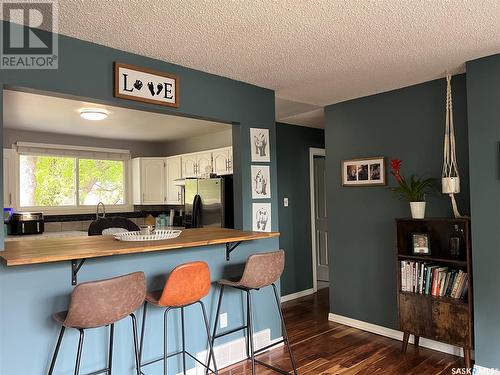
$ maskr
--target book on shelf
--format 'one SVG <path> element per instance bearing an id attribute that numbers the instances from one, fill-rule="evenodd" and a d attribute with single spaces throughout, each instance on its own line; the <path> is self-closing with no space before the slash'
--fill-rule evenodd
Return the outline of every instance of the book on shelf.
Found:
<path id="1" fill-rule="evenodd" d="M 469 277 L 467 273 L 462 270 L 456 269 L 451 269 L 445 266 L 423 262 L 404 260 L 400 262 L 401 270 L 401 291 L 419 294 L 430 295 L 437 297 L 449 297 L 459 299 L 465 299 L 468 291 Z"/>

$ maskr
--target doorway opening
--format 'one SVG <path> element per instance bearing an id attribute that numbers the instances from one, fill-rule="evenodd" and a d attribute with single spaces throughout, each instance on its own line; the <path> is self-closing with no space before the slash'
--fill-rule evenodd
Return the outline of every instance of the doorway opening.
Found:
<path id="1" fill-rule="evenodd" d="M 238 167 L 233 161 L 233 123 L 191 117 L 158 109 L 136 109 L 128 102 L 119 105 L 28 89 L 11 87 L 3 89 L 3 207 L 10 212 L 36 212 L 43 215 L 44 225 L 37 226 L 37 233 L 46 236 L 86 235 L 93 219 L 99 219 L 98 207 L 104 206 L 109 217 L 123 217 L 140 227 L 144 225 L 185 228 L 192 214 L 193 192 L 199 182 L 205 186 L 210 185 L 211 189 L 195 190 L 198 197 L 197 226 L 234 227 L 233 171 Z M 17 229 L 7 240 L 17 240 Z M 210 209 L 201 202 L 210 198 Z"/>
<path id="2" fill-rule="evenodd" d="M 327 216 L 326 201 L 326 186 L 325 149 L 310 148 L 310 175 L 311 217 L 311 230 L 313 275 L 313 289 L 315 293 L 317 290 L 329 287 L 329 273 L 328 250 Z"/>

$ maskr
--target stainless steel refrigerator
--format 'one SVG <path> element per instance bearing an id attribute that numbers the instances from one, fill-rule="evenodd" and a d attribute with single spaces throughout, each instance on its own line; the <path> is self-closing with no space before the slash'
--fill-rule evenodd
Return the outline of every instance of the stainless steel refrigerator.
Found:
<path id="1" fill-rule="evenodd" d="M 230 176 L 222 178 L 198 179 L 185 179 L 185 228 L 212 227 L 217 227 L 234 228 L 234 223 L 232 184 L 232 180 Z"/>

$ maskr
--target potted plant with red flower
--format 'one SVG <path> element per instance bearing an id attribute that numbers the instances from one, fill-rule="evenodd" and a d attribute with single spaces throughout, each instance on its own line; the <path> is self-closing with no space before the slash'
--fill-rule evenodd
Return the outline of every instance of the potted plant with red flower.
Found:
<path id="1" fill-rule="evenodd" d="M 425 217 L 425 210 L 426 204 L 425 200 L 426 194 L 432 193 L 437 191 L 436 179 L 432 178 L 426 178 L 424 179 L 416 175 L 413 175 L 407 180 L 401 173 L 402 160 L 398 159 L 391 159 L 391 174 L 395 177 L 397 184 L 399 185 L 390 189 L 397 194 L 400 199 L 404 199 L 409 201 L 412 215 L 412 218 L 417 219 L 421 219 Z"/>

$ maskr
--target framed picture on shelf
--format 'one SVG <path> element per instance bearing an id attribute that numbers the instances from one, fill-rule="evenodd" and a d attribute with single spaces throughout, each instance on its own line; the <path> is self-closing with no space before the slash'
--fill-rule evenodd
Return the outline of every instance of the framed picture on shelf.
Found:
<path id="1" fill-rule="evenodd" d="M 375 186 L 386 185 L 385 157 L 373 157 L 371 158 L 361 158 L 357 159 L 343 160 L 341 165 L 342 173 L 342 186 Z"/>
<path id="2" fill-rule="evenodd" d="M 415 255 L 428 255 L 431 253 L 430 250 L 430 245 L 429 234 L 425 233 L 412 233 L 412 253 Z"/>
<path id="3" fill-rule="evenodd" d="M 270 157 L 269 134 L 269 129 L 261 128 L 250 128 L 251 159 L 252 162 L 270 162 Z"/>

